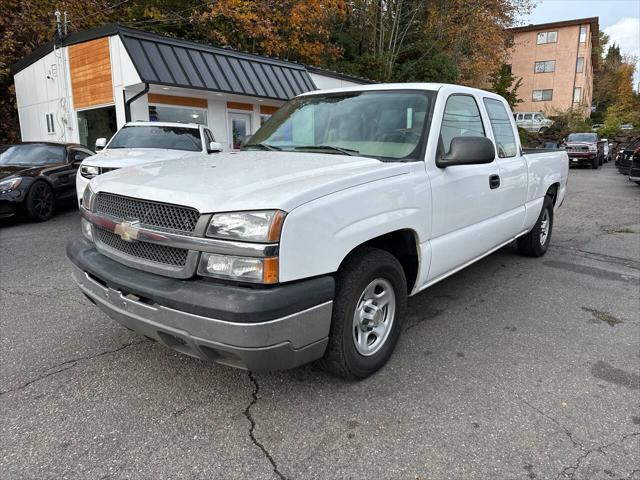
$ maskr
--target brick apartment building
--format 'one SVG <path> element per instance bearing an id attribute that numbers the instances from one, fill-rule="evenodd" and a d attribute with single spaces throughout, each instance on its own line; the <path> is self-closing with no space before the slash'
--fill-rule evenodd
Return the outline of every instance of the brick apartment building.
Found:
<path id="1" fill-rule="evenodd" d="M 567 110 L 572 107 L 580 110 L 585 116 L 589 115 L 592 101 L 593 85 L 593 72 L 598 58 L 593 48 L 598 45 L 599 32 L 598 17 L 586 18 L 512 28 L 514 39 L 513 46 L 510 50 L 508 63 L 514 76 L 523 80 L 517 95 L 524 101 L 513 109 L 518 112 L 534 112 L 541 111 L 547 113 Z"/>

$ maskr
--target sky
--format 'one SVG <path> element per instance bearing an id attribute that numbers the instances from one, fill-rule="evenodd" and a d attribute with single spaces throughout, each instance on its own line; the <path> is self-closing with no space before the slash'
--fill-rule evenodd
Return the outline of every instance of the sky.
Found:
<path id="1" fill-rule="evenodd" d="M 609 44 L 616 43 L 620 46 L 622 55 L 632 55 L 640 60 L 640 0 L 538 0 L 531 14 L 521 19 L 521 24 L 535 24 L 589 17 L 599 17 L 599 28 L 610 36 Z M 634 80 L 635 88 L 640 91 L 640 61 L 636 62 L 636 70 Z"/>

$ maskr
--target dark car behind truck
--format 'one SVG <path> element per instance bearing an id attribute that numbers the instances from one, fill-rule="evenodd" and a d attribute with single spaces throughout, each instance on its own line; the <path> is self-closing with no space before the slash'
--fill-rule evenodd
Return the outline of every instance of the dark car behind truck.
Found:
<path id="1" fill-rule="evenodd" d="M 569 162 L 570 166 L 579 166 L 586 165 L 596 169 L 603 164 L 604 158 L 604 142 L 599 141 L 597 133 L 589 132 L 585 133 L 573 133 L 568 136 L 565 145 L 566 150 L 569 157 Z"/>

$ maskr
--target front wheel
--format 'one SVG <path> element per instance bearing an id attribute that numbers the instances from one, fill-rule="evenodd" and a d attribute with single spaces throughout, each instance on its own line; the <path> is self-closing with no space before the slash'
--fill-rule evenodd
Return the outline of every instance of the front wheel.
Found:
<path id="1" fill-rule="evenodd" d="M 49 220 L 55 211 L 55 198 L 53 190 L 50 185 L 42 181 L 36 181 L 29 190 L 26 200 L 26 213 L 30 219 L 39 222 Z"/>
<path id="2" fill-rule="evenodd" d="M 404 272 L 396 257 L 385 251 L 366 247 L 353 254 L 339 270 L 336 280 L 336 294 L 327 349 L 324 358 L 319 362 L 324 369 L 338 376 L 348 379 L 358 379 L 367 377 L 381 368 L 391 356 L 399 337 L 407 301 L 407 287 Z"/>
<path id="3" fill-rule="evenodd" d="M 592 166 L 591 164 L 592 169 L 598 169 L 599 167 L 599 161 L 597 157 L 595 157 L 592 161 Z"/>
<path id="4" fill-rule="evenodd" d="M 520 253 L 527 256 L 536 257 L 542 256 L 547 252 L 551 237 L 553 225 L 553 204 L 549 196 L 545 196 L 542 209 L 537 221 L 532 230 L 525 235 L 517 238 L 517 246 Z"/>

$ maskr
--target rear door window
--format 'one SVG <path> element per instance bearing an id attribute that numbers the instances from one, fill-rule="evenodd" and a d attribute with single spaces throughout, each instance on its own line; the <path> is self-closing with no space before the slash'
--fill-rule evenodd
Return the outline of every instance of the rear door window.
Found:
<path id="1" fill-rule="evenodd" d="M 501 158 L 514 157 L 517 153 L 517 146 L 511 122 L 507 111 L 503 103 L 497 99 L 484 98 L 483 100 L 488 114 L 495 140 L 498 157 Z"/>
<path id="2" fill-rule="evenodd" d="M 452 139 L 461 136 L 485 136 L 485 132 L 479 110 L 478 106 L 473 96 L 468 95 L 454 94 L 447 99 L 444 112 L 440 135 L 440 143 L 441 152 L 445 154 L 449 153 Z"/>

